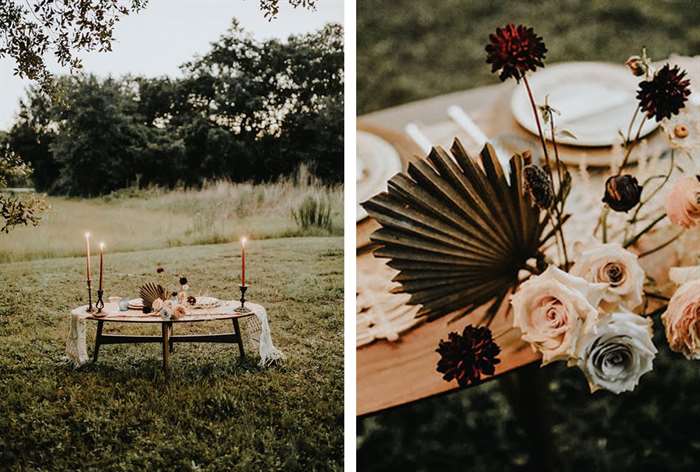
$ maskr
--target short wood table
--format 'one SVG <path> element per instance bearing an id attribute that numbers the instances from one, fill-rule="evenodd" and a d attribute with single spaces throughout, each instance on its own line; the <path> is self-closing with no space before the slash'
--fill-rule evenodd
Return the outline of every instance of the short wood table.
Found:
<path id="1" fill-rule="evenodd" d="M 95 363 L 98 358 L 100 345 L 116 344 L 162 343 L 163 369 L 166 379 L 170 374 L 169 363 L 170 355 L 173 351 L 174 343 L 190 342 L 217 343 L 229 343 L 238 345 L 241 359 L 245 358 L 242 334 L 238 320 L 245 317 L 254 316 L 256 312 L 263 309 L 260 305 L 246 302 L 245 306 L 250 311 L 244 312 L 235 311 L 241 303 L 233 302 L 223 302 L 221 306 L 210 309 L 188 309 L 187 315 L 179 319 L 165 319 L 159 315 L 145 314 L 137 310 L 120 311 L 117 303 L 107 303 L 103 310 L 104 316 L 97 316 L 87 312 L 87 304 L 72 310 L 71 314 L 81 316 L 86 320 L 97 321 L 97 329 L 93 359 Z M 185 335 L 173 335 L 173 325 L 180 323 L 209 322 L 222 320 L 231 320 L 233 329 L 232 333 Z M 161 324 L 161 335 L 120 335 L 103 333 L 105 323 L 138 323 Z"/>

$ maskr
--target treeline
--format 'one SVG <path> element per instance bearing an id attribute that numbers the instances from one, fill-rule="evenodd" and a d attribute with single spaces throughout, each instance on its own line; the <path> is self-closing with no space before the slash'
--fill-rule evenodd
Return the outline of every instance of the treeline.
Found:
<path id="1" fill-rule="evenodd" d="M 62 77 L 57 80 L 55 97 L 50 98 L 33 88 L 20 103 L 17 120 L 3 138 L 2 148 L 17 155 L 32 167 L 35 189 L 55 194 L 94 196 L 132 185 L 195 186 L 208 179 L 225 178 L 234 181 L 267 181 L 291 174 L 303 164 L 316 176 L 326 182 L 343 182 L 343 32 L 339 25 L 329 25 L 315 33 L 291 37 L 286 41 L 271 40 L 259 41 L 246 34 L 234 19 L 232 27 L 215 43 L 207 54 L 182 65 L 183 77 L 178 79 L 131 77 L 99 79 L 90 75 Z"/>

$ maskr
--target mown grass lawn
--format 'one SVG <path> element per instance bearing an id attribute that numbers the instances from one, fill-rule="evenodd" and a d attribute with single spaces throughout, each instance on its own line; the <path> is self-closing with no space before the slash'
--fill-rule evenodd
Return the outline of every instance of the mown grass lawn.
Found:
<path id="1" fill-rule="evenodd" d="M 160 345 L 103 345 L 98 362 L 74 371 L 64 360 L 69 308 L 85 303 L 84 258 L 64 258 L 0 264 L 0 470 L 342 470 L 343 432 L 343 246 L 341 237 L 280 239 L 251 242 L 248 255 L 249 298 L 267 307 L 275 344 L 287 355 L 287 362 L 265 370 L 257 367 L 258 353 L 248 345 L 248 360 L 240 363 L 236 345 L 178 344 L 171 360 L 172 378 L 167 385 L 161 373 Z M 237 243 L 108 254 L 105 281 L 107 295 L 136 295 L 139 284 L 156 278 L 155 267 L 161 264 L 167 271 L 187 273 L 193 292 L 235 298 L 241 262 Z M 186 328 L 190 332 L 229 330 L 229 323 L 199 324 Z M 144 334 L 156 333 L 157 327 L 122 326 L 117 331 Z M 91 322 L 88 333 L 89 352 L 95 328 Z"/>

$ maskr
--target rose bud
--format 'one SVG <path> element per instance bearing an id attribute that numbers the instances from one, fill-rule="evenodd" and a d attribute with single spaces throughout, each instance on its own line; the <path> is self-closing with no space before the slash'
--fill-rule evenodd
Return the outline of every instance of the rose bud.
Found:
<path id="1" fill-rule="evenodd" d="M 617 176 L 612 176 L 606 181 L 605 188 L 605 194 L 602 201 L 615 211 L 620 212 L 626 212 L 633 208 L 639 203 L 643 187 L 639 185 L 637 179 L 630 175 L 619 175 Z"/>
<path id="2" fill-rule="evenodd" d="M 627 66 L 635 76 L 641 76 L 646 75 L 647 67 L 642 58 L 638 56 L 634 55 L 629 57 L 625 63 L 625 66 Z"/>
<path id="3" fill-rule="evenodd" d="M 179 281 L 180 285 L 186 285 L 188 282 L 187 278 L 183 276 L 184 277 L 180 277 Z"/>

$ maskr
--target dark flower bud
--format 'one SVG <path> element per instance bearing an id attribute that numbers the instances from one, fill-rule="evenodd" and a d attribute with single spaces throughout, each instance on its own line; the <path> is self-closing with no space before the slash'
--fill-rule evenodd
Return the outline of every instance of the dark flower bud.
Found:
<path id="1" fill-rule="evenodd" d="M 635 76 L 642 76 L 646 74 L 648 69 L 646 64 L 643 59 L 639 56 L 634 55 L 629 57 L 625 63 L 625 64 Z"/>
<path id="2" fill-rule="evenodd" d="M 180 285 L 186 285 L 188 282 L 187 278 L 185 277 L 180 277 L 179 281 Z"/>
<path id="3" fill-rule="evenodd" d="M 171 297 L 177 297 L 178 294 L 176 293 L 178 292 L 172 291 L 171 293 Z"/>
<path id="4" fill-rule="evenodd" d="M 524 185 L 526 193 L 530 195 L 535 206 L 541 209 L 550 209 L 554 201 L 554 193 L 549 176 L 544 169 L 534 164 L 530 164 L 523 168 Z"/>
<path id="5" fill-rule="evenodd" d="M 164 272 L 164 268 L 162 267 L 157 267 L 157 273 L 162 273 Z"/>
<path id="6" fill-rule="evenodd" d="M 618 176 L 612 176 L 606 181 L 605 188 L 605 194 L 602 201 L 615 211 L 620 212 L 626 212 L 633 208 L 639 203 L 643 187 L 639 185 L 637 179 L 630 175 L 620 175 Z"/>
<path id="7" fill-rule="evenodd" d="M 197 304 L 196 303 L 196 298 L 193 296 L 188 296 L 187 299 L 188 304 L 193 305 Z"/>

